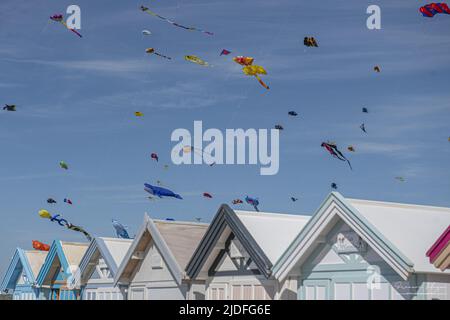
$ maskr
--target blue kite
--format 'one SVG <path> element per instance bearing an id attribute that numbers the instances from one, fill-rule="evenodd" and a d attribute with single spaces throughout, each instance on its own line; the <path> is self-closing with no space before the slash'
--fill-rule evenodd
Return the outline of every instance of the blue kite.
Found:
<path id="1" fill-rule="evenodd" d="M 130 239 L 129 235 L 126 229 L 126 227 L 116 220 L 114 219 L 112 219 L 112 224 L 115 230 L 116 230 L 116 234 L 118 238 L 126 239 Z"/>
<path id="2" fill-rule="evenodd" d="M 249 204 L 253 206 L 255 210 L 259 212 L 259 210 L 257 206 L 259 205 L 259 200 L 255 198 L 252 198 L 248 196 L 246 196 L 245 201 Z"/>
<path id="3" fill-rule="evenodd" d="M 144 183 L 144 190 L 151 194 L 160 198 L 165 197 L 173 197 L 179 199 L 183 199 L 181 196 L 168 189 L 161 187 L 151 185 L 147 183 Z"/>

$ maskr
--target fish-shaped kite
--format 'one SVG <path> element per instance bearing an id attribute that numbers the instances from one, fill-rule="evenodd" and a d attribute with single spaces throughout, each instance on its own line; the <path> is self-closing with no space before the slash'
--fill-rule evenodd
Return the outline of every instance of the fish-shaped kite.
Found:
<path id="1" fill-rule="evenodd" d="M 130 239 L 129 235 L 126 229 L 126 227 L 116 220 L 114 219 L 112 219 L 112 224 L 116 232 L 117 237 L 119 238 L 126 239 Z"/>
<path id="2" fill-rule="evenodd" d="M 47 244 L 45 244 L 36 240 L 32 240 L 32 245 L 35 250 L 42 251 L 48 251 L 50 250 L 50 246 Z"/>
<path id="3" fill-rule="evenodd" d="M 16 111 L 16 105 L 11 105 L 5 104 L 5 107 L 4 105 L 3 110 L 10 111 Z"/>
<path id="4" fill-rule="evenodd" d="M 210 193 L 206 192 L 204 192 L 203 195 L 203 197 L 208 198 L 213 198 L 213 197 Z"/>
<path id="5" fill-rule="evenodd" d="M 321 147 L 324 147 L 333 157 L 338 159 L 342 161 L 346 161 L 349 165 L 350 169 L 352 169 L 352 167 L 350 161 L 338 150 L 337 146 L 333 143 L 327 142 L 329 143 L 323 142 L 322 141 Z"/>
<path id="6" fill-rule="evenodd" d="M 184 199 L 178 194 L 177 194 L 170 190 L 165 188 L 151 185 L 145 182 L 144 187 L 145 185 L 144 190 L 151 194 L 160 198 L 165 197 L 171 197 L 179 199 Z"/>
<path id="7" fill-rule="evenodd" d="M 249 204 L 253 206 L 256 211 L 259 211 L 258 207 L 259 203 L 259 200 L 257 198 L 253 198 L 248 196 L 246 196 L 245 201 Z"/>
<path id="8" fill-rule="evenodd" d="M 186 61 L 189 61 L 197 64 L 203 66 L 210 66 L 209 63 L 198 57 L 194 55 L 187 55 L 184 57 Z"/>

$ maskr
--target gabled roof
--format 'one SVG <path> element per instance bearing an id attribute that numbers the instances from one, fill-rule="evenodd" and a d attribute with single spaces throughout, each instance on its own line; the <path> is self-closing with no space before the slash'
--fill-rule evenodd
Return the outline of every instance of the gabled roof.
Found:
<path id="1" fill-rule="evenodd" d="M 429 259 L 430 263 L 433 263 L 435 267 L 440 269 L 443 271 L 446 269 L 450 268 L 450 224 L 447 228 L 430 248 L 426 254 Z"/>
<path id="2" fill-rule="evenodd" d="M 71 275 L 71 271 L 70 266 L 78 266 L 83 256 L 87 249 L 89 244 L 87 243 L 67 242 L 58 240 L 54 240 L 51 246 L 47 256 L 43 265 L 36 279 L 37 284 L 41 286 L 44 284 L 49 284 L 50 279 L 59 268 L 60 265 L 67 275 Z"/>
<path id="3" fill-rule="evenodd" d="M 271 276 L 271 267 L 308 221 L 310 217 L 306 216 L 244 211 L 233 211 L 228 205 L 224 204 L 219 209 L 217 213 L 187 266 L 186 271 L 190 278 L 197 278 L 202 271 L 209 269 L 216 257 L 223 248 L 226 240 L 231 233 L 237 238 L 249 255 L 252 260 L 264 276 L 268 278 Z"/>
<path id="4" fill-rule="evenodd" d="M 142 255 L 149 244 L 153 241 L 158 250 L 177 283 L 180 284 L 184 278 L 184 269 L 190 257 L 206 231 L 208 225 L 203 223 L 199 223 L 176 221 L 154 220 L 145 214 L 143 224 L 119 267 L 115 277 L 115 284 L 122 282 L 128 282 L 131 275 L 139 263 L 140 259 L 136 259 L 136 255 Z"/>
<path id="5" fill-rule="evenodd" d="M 27 251 L 20 248 L 17 248 L 9 265 L 6 273 L 0 285 L 0 292 L 2 292 L 6 289 L 14 289 L 20 275 L 24 272 L 32 285 L 35 284 L 37 274 L 42 266 L 47 255 L 47 252 L 41 251 L 31 250 Z"/>
<path id="6" fill-rule="evenodd" d="M 116 273 L 119 266 L 126 254 L 133 241 L 132 239 L 107 238 L 105 237 L 97 237 L 92 240 L 81 261 L 79 266 L 81 275 L 81 279 L 83 283 L 88 280 L 98 263 L 100 258 L 103 258 L 113 277 Z"/>
<path id="7" fill-rule="evenodd" d="M 347 224 L 401 276 L 406 280 L 412 272 L 436 272 L 426 262 L 425 254 L 426 248 L 431 245 L 430 240 L 436 238 L 437 230 L 450 222 L 450 209 L 425 206 L 411 205 L 364 200 L 346 199 L 337 192 L 332 192 L 325 200 L 302 231 L 298 235 L 273 268 L 277 278 L 284 279 L 291 270 L 303 262 L 309 255 L 317 244 L 323 232 L 330 229 L 339 218 Z"/>

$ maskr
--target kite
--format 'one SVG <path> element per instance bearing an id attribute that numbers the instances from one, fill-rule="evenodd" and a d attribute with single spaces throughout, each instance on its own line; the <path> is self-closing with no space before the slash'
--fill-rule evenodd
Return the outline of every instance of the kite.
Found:
<path id="1" fill-rule="evenodd" d="M 74 29 L 68 27 L 66 23 L 65 23 L 63 19 L 63 15 L 59 14 L 55 14 L 49 18 L 52 19 L 50 20 L 61 23 L 64 26 L 69 30 L 76 34 L 77 35 L 81 38 L 82 38 L 82 35 Z"/>
<path id="2" fill-rule="evenodd" d="M 156 160 L 158 162 L 159 161 L 159 157 L 158 157 L 157 153 L 151 153 L 151 159 Z"/>
<path id="3" fill-rule="evenodd" d="M 210 35 L 214 35 L 213 33 L 208 31 L 204 30 L 194 27 L 190 27 L 184 26 L 170 20 L 151 11 L 148 7 L 142 6 L 139 8 L 144 12 L 163 20 L 173 25 L 174 26 L 185 29 L 185 30 L 202 32 L 203 33 Z"/>
<path id="4" fill-rule="evenodd" d="M 151 35 L 152 34 L 151 31 L 147 30 L 142 30 L 142 34 L 145 35 Z"/>
<path id="5" fill-rule="evenodd" d="M 114 219 L 112 219 L 112 224 L 116 232 L 117 237 L 119 238 L 126 239 L 130 239 L 129 235 L 126 229 L 126 226 L 122 225 L 121 223 Z"/>
<path id="6" fill-rule="evenodd" d="M 209 63 L 194 55 L 187 55 L 184 57 L 186 61 L 189 61 L 197 64 L 203 66 L 209 66 Z"/>
<path id="7" fill-rule="evenodd" d="M 298 116 L 298 113 L 294 111 L 289 111 L 288 114 L 290 116 L 294 116 L 294 117 Z"/>
<path id="8" fill-rule="evenodd" d="M 16 111 L 16 105 L 11 105 L 5 104 L 5 107 L 4 105 L 3 110 L 10 111 Z"/>
<path id="9" fill-rule="evenodd" d="M 400 176 L 396 176 L 398 177 L 395 177 L 395 179 L 401 182 L 404 182 L 405 180 L 405 178 Z"/>
<path id="10" fill-rule="evenodd" d="M 234 61 L 242 66 L 243 66 L 242 70 L 245 75 L 254 76 L 258 81 L 264 88 L 269 89 L 269 88 L 262 80 L 259 75 L 262 74 L 266 75 L 267 73 L 265 69 L 261 66 L 257 65 L 253 65 L 254 58 L 250 57 L 240 56 L 238 56 L 233 58 L 233 62 Z"/>
<path id="11" fill-rule="evenodd" d="M 374 69 L 375 72 L 380 73 L 381 71 L 379 66 L 375 66 Z"/>
<path id="12" fill-rule="evenodd" d="M 420 7 L 419 11 L 421 12 L 424 17 L 433 17 L 436 13 L 450 14 L 450 10 L 447 4 L 445 3 L 431 3 L 424 6 Z"/>
<path id="13" fill-rule="evenodd" d="M 47 203 L 52 204 L 56 204 L 57 203 L 56 200 L 55 200 L 52 198 L 48 198 L 47 201 Z"/>
<path id="14" fill-rule="evenodd" d="M 298 198 L 292 197 L 289 198 L 293 201 L 291 202 L 295 202 L 298 201 Z"/>
<path id="15" fill-rule="evenodd" d="M 206 192 L 204 192 L 203 195 L 203 197 L 207 198 L 211 198 L 209 199 L 213 198 L 211 194 Z"/>
<path id="16" fill-rule="evenodd" d="M 278 124 L 277 125 L 276 124 L 274 128 L 278 130 L 284 130 L 283 126 L 282 126 Z"/>
<path id="17" fill-rule="evenodd" d="M 83 233 L 88 240 L 89 241 L 93 240 L 92 239 L 92 238 L 88 232 L 87 232 L 82 228 L 78 226 L 74 225 L 70 223 L 65 219 L 63 218 L 58 214 L 52 216 L 48 211 L 43 209 L 39 211 L 39 217 L 48 219 L 53 222 L 57 222 L 59 225 L 71 230 Z"/>
<path id="18" fill-rule="evenodd" d="M 365 124 L 363 122 L 360 126 L 360 128 L 364 133 L 368 133 L 367 132 L 365 128 Z"/>
<path id="19" fill-rule="evenodd" d="M 193 218 L 198 222 L 200 222 L 202 219 L 203 218 L 197 217 Z"/>
<path id="20" fill-rule="evenodd" d="M 236 205 L 237 204 L 241 204 L 244 202 L 240 199 L 234 199 L 232 202 L 232 204 Z"/>
<path id="21" fill-rule="evenodd" d="M 173 197 L 179 199 L 183 199 L 180 195 L 176 194 L 172 191 L 168 189 L 156 186 L 153 186 L 145 182 L 144 187 L 145 185 L 144 190 L 151 194 L 160 198 L 165 197 Z"/>
<path id="22" fill-rule="evenodd" d="M 47 244 L 45 244 L 36 240 L 32 240 L 32 245 L 35 250 L 44 251 L 48 251 L 50 250 L 50 246 Z"/>
<path id="23" fill-rule="evenodd" d="M 318 47 L 318 45 L 314 37 L 305 37 L 304 40 L 304 45 L 308 47 Z"/>
<path id="24" fill-rule="evenodd" d="M 448 141 L 450 142 L 450 137 L 448 137 Z"/>
<path id="25" fill-rule="evenodd" d="M 231 51 L 224 49 L 223 49 L 220 54 L 220 56 L 224 55 L 228 55 L 232 52 Z"/>
<path id="26" fill-rule="evenodd" d="M 175 219 L 173 218 L 167 218 L 164 220 L 169 221 L 175 221 Z"/>
<path id="27" fill-rule="evenodd" d="M 60 163 L 59 164 L 62 169 L 68 170 L 68 166 L 64 161 L 60 161 Z"/>
<path id="28" fill-rule="evenodd" d="M 368 109 L 364 107 L 362 109 L 363 114 L 364 113 L 368 113 Z"/>
<path id="29" fill-rule="evenodd" d="M 142 117 L 143 115 L 143 113 L 138 111 L 134 113 L 136 117 Z"/>
<path id="30" fill-rule="evenodd" d="M 332 143 L 328 143 L 322 142 L 321 147 L 323 147 L 334 157 L 342 161 L 346 161 L 349 165 L 349 166 L 352 171 L 352 167 L 350 162 L 338 149 L 336 145 Z"/>
<path id="31" fill-rule="evenodd" d="M 337 184 L 333 182 L 332 184 L 331 182 L 331 188 L 335 190 L 339 189 L 338 188 Z"/>
<path id="32" fill-rule="evenodd" d="M 255 198 L 252 198 L 248 196 L 246 196 L 245 201 L 249 204 L 253 206 L 255 210 L 259 212 L 259 210 L 257 206 L 259 205 L 259 200 Z"/>
<path id="33" fill-rule="evenodd" d="M 154 48 L 148 48 L 144 51 L 149 54 L 154 54 L 158 56 L 166 59 L 171 60 L 172 58 L 161 54 L 155 51 Z"/>
<path id="34" fill-rule="evenodd" d="M 355 152 L 355 150 L 353 146 L 349 146 L 348 145 L 347 150 L 351 152 Z"/>
<path id="35" fill-rule="evenodd" d="M 73 204 L 71 200 L 67 198 L 64 198 L 64 202 L 71 205 Z"/>

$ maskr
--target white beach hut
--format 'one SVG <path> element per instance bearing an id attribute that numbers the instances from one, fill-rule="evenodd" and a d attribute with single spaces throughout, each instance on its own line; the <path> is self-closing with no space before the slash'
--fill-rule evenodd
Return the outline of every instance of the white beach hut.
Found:
<path id="1" fill-rule="evenodd" d="M 196 297 L 195 285 L 186 277 L 184 269 L 191 256 L 207 229 L 208 224 L 177 221 L 169 221 L 152 219 L 146 214 L 144 218 L 144 222 L 116 273 L 115 278 L 115 286 L 128 286 L 128 293 L 127 297 L 129 300 L 192 299 Z"/>
<path id="2" fill-rule="evenodd" d="M 352 299 L 391 300 L 404 299 L 450 299 L 450 270 L 442 272 L 430 263 L 426 255 L 427 251 L 450 223 L 450 208 L 350 199 L 345 198 L 336 191 L 329 195 L 273 268 L 274 276 L 281 280 L 291 277 L 298 277 L 298 299 Z"/>
<path id="3" fill-rule="evenodd" d="M 273 299 L 296 299 L 297 279 L 288 277 L 281 283 L 272 276 L 272 267 L 309 220 L 311 216 L 242 211 L 233 211 L 229 206 L 224 204 L 219 209 L 201 242 L 197 248 L 186 268 L 187 274 L 191 279 L 205 281 L 206 285 L 205 290 L 206 299 L 213 300 L 233 300 L 248 299 L 252 300 Z"/>
<path id="4" fill-rule="evenodd" d="M 114 286 L 114 277 L 117 272 L 118 268 L 131 245 L 133 240 L 129 239 L 125 239 L 98 237 L 93 239 L 88 248 L 80 263 L 80 280 L 82 291 L 81 296 L 83 300 L 124 300 L 124 293 L 119 286 Z"/>

